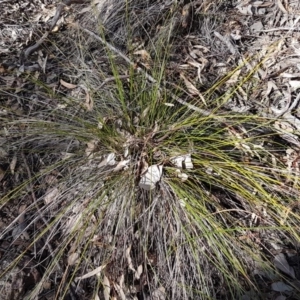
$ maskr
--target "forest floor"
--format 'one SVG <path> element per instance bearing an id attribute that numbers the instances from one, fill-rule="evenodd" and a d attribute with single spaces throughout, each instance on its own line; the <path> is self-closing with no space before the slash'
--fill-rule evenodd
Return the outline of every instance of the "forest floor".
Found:
<path id="1" fill-rule="evenodd" d="M 299 183 L 300 141 L 300 4 L 297 0 L 246 1 L 106 0 L 76 1 L 32 0 L 0 0 L 0 294 L 3 300 L 32 299 L 247 299 L 300 299 Z"/>

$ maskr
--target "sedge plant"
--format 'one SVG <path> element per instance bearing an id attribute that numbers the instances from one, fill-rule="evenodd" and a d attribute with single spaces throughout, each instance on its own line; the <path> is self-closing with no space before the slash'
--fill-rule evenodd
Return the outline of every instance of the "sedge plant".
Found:
<path id="1" fill-rule="evenodd" d="M 128 299 L 133 296 L 142 299 L 239 299 L 249 290 L 257 298 L 264 293 L 257 283 L 255 273 L 274 279 L 282 277 L 272 262 L 273 255 L 266 241 L 279 239 L 299 242 L 297 227 L 299 218 L 294 209 L 300 191 L 296 174 L 289 172 L 281 158 L 287 146 L 272 128 L 272 119 L 254 114 L 234 113 L 224 108 L 229 95 L 233 98 L 242 82 L 239 82 L 226 94 L 214 99 L 215 91 L 224 83 L 224 78 L 205 92 L 206 105 L 197 97 L 181 102 L 184 86 L 179 83 L 171 87 L 166 84 L 169 55 L 172 51 L 170 34 L 156 41 L 150 69 L 138 73 L 137 67 L 120 61 L 117 53 L 102 44 L 105 61 L 100 62 L 94 54 L 89 52 L 90 61 L 86 63 L 85 35 L 78 29 L 75 41 L 78 45 L 77 62 L 64 60 L 60 91 L 55 91 L 34 76 L 27 76 L 27 80 L 38 87 L 41 97 L 34 100 L 26 114 L 19 114 L 7 106 L 5 115 L 1 116 L 1 135 L 5 136 L 4 146 L 17 160 L 18 164 L 14 171 L 7 166 L 7 178 L 12 177 L 18 184 L 1 194 L 1 210 L 14 205 L 24 208 L 15 213 L 16 219 L 3 230 L 1 237 L 10 240 L 9 249 L 14 249 L 15 242 L 21 238 L 25 241 L 11 257 L 3 256 L 5 268 L 1 269 L 1 278 L 12 279 L 8 276 L 26 260 L 38 271 L 31 288 L 22 292 L 23 299 L 35 299 L 51 291 L 55 300 L 77 295 L 84 299 Z M 140 184 L 152 165 L 161 170 L 159 179 L 146 188 Z M 244 75 L 243 84 L 253 83 L 253 72 Z M 183 103 L 188 103 L 210 113 L 204 114 Z M 105 40 L 105 33 L 99 29 L 99 35 Z M 24 224 L 16 235 L 13 228 L 20 228 L 20 224 Z M 17 221 L 20 215 L 24 216 L 23 223 Z M 151 82 L 145 72 L 151 73 Z"/>

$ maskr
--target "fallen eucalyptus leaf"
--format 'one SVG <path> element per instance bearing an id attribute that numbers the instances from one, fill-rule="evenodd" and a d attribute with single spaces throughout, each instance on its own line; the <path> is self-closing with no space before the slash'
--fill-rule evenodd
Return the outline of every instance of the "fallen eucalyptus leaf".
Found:
<path id="1" fill-rule="evenodd" d="M 273 282 L 271 286 L 273 291 L 282 292 L 292 291 L 293 289 L 292 287 L 288 285 L 281 281 L 277 281 L 279 282 Z"/>
<path id="2" fill-rule="evenodd" d="M 68 89 L 73 89 L 77 87 L 78 86 L 73 84 L 63 81 L 65 80 L 60 79 L 60 84 Z"/>
<path id="3" fill-rule="evenodd" d="M 70 255 L 68 258 L 68 265 L 72 266 L 75 265 L 78 260 L 79 256 L 80 255 L 76 252 L 75 252 L 71 254 Z"/>
<path id="4" fill-rule="evenodd" d="M 111 291 L 109 279 L 105 276 L 104 277 L 103 282 L 104 292 L 103 290 L 104 295 L 104 299 L 106 300 L 109 300 L 110 298 L 110 291 Z"/>
<path id="5" fill-rule="evenodd" d="M 90 272 L 89 272 L 82 276 L 78 277 L 75 278 L 75 281 L 77 281 L 81 279 L 85 279 L 91 277 L 95 275 L 99 275 L 101 272 L 106 266 L 106 264 L 102 265 L 98 267 Z"/>
<path id="6" fill-rule="evenodd" d="M 47 190 L 46 195 L 45 194 L 44 200 L 45 204 L 48 204 L 54 201 L 58 198 L 59 194 L 59 191 L 57 187 Z"/>
<path id="7" fill-rule="evenodd" d="M 294 279 L 295 279 L 295 272 L 293 268 L 289 265 L 286 259 L 284 254 L 282 252 L 274 257 L 274 265 L 281 271 L 288 275 Z"/>

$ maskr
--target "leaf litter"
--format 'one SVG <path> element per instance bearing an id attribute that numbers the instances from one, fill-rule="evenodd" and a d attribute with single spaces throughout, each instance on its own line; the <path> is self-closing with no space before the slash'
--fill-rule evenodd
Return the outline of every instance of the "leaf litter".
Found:
<path id="1" fill-rule="evenodd" d="M 136 40 L 140 42 L 142 48 L 132 53 L 141 58 L 132 66 L 152 71 L 153 48 L 147 37 L 157 41 L 169 29 L 169 36 L 174 36 L 178 43 L 183 36 L 189 45 L 179 44 L 183 51 L 175 52 L 166 70 L 170 80 L 190 97 L 180 103 L 188 110 L 201 103 L 205 105 L 202 111 L 212 113 L 208 109 L 213 108 L 212 100 L 216 95 L 228 92 L 228 97 L 224 100 L 227 110 L 240 113 L 252 111 L 265 118 L 277 117 L 271 128 L 290 146 L 272 161 L 283 160 L 293 180 L 297 171 L 297 156 L 299 152 L 299 111 L 298 106 L 299 72 L 297 18 L 292 18 L 291 13 L 297 11 L 295 2 L 277 1 L 273 3 L 266 1 L 249 1 L 233 4 L 231 13 L 218 16 L 222 19 L 218 28 L 213 17 L 202 19 L 206 12 L 220 13 L 226 7 L 194 1 L 179 9 L 174 22 L 161 27 L 160 20 L 169 11 L 177 11 L 172 1 L 161 3 L 155 1 L 135 6 L 129 1 L 133 8 L 131 28 Z M 43 109 L 68 108 L 63 103 L 70 95 L 91 115 L 99 107 L 95 99 L 100 78 L 105 82 L 107 95 L 112 94 L 113 81 L 104 81 L 113 76 L 107 67 L 106 74 L 97 74 L 93 60 L 98 65 L 107 65 L 100 47 L 91 36 L 86 37 L 86 44 L 95 45 L 90 47 L 90 58 L 85 61 L 74 52 L 70 51 L 70 61 L 79 63 L 78 74 L 57 71 L 54 60 L 64 60 L 63 52 L 69 49 L 64 41 L 67 33 L 58 29 L 67 26 L 68 37 L 77 35 L 71 24 L 75 20 L 85 28 L 93 28 L 97 19 L 86 4 L 71 5 L 58 22 L 59 26 L 54 30 L 56 45 L 42 45 L 40 52 L 32 54 L 24 66 L 20 66 L 18 58 L 36 34 L 45 31 L 39 28 L 41 22 L 45 24 L 55 15 L 56 8 L 51 1 L 44 1 L 41 13 L 35 3 L 28 11 L 31 27 L 30 31 L 26 26 L 23 18 L 19 12 L 21 5 L 17 3 L 1 3 L 5 30 L 1 30 L 2 39 L 0 49 L 3 60 L 1 64 L 1 88 L 0 95 L 9 111 L 20 115 L 29 122 L 35 114 L 42 114 Z M 96 224 L 102 213 L 105 217 L 104 234 L 101 245 L 110 244 L 113 233 L 112 216 L 120 214 L 120 223 L 124 226 L 118 205 L 123 205 L 127 215 L 133 215 L 132 209 L 121 201 L 127 192 L 126 188 L 119 191 L 117 185 L 103 196 L 100 190 L 109 176 L 114 176 L 114 172 L 126 172 L 126 168 L 138 165 L 137 176 L 140 188 L 147 191 L 159 190 L 163 194 L 171 193 L 165 186 L 167 168 L 171 166 L 163 159 L 154 165 L 148 157 L 135 157 L 140 141 L 134 137 L 128 146 L 130 156 L 118 157 L 112 151 L 98 157 L 99 150 L 106 141 L 91 139 L 83 135 L 84 152 L 90 163 L 82 165 L 83 174 L 76 174 L 78 184 L 75 188 L 70 181 L 63 184 L 67 186 L 67 196 L 62 193 L 59 185 L 41 190 L 45 213 L 54 215 L 60 207 L 70 204 L 69 199 L 80 195 L 80 190 L 87 191 L 76 199 L 77 204 L 71 207 L 68 221 L 60 221 L 66 226 L 60 233 L 70 234 L 76 228 L 84 228 L 86 237 L 93 232 L 92 226 L 86 226 L 83 220 L 87 218 Z M 135 231 L 115 237 L 114 243 L 117 247 L 114 264 L 119 264 L 126 256 L 127 266 L 124 262 L 120 271 L 100 262 L 102 258 L 98 248 L 88 250 L 94 255 L 90 262 L 97 267 L 76 277 L 76 282 L 103 274 L 103 296 L 105 300 L 116 294 L 123 300 L 132 288 L 134 296 L 139 293 L 136 282 L 128 283 L 127 270 L 132 271 L 139 287 L 152 288 L 152 299 L 166 299 L 166 289 L 174 299 L 184 299 L 184 291 L 174 287 L 173 294 L 169 291 L 168 280 L 162 280 L 165 286 L 160 286 L 159 280 L 143 267 L 137 252 L 143 250 L 132 245 L 128 254 L 127 246 L 134 242 L 148 242 L 141 237 L 134 239 Z M 125 25 L 121 1 L 95 1 L 105 33 L 112 44 L 126 50 L 127 42 L 130 38 Z M 2 146 L 10 157 L 0 157 L 0 197 L 5 196 L 8 189 L 19 185 L 26 176 L 22 171 L 24 167 L 19 159 L 15 141 L 4 141 Z M 191 175 L 182 171 L 198 169 L 197 161 L 191 159 L 191 153 L 167 158 L 176 169 L 177 175 L 182 181 L 187 181 Z M 113 198 L 120 199 L 115 206 L 102 205 L 98 217 L 81 214 L 94 190 L 98 191 L 100 198 L 107 199 L 108 204 Z M 26 100 L 28 95 L 26 72 L 35 71 L 35 78 L 44 82 L 51 92 L 47 96 L 37 83 L 32 92 L 44 99 L 34 106 Z M 254 150 L 252 144 L 239 137 L 244 135 L 228 125 L 228 132 L 236 142 L 236 147 L 243 152 L 245 161 L 260 156 L 258 149 Z M 107 122 L 97 121 L 99 130 L 104 130 L 107 124 L 113 124 L 118 117 L 115 96 L 111 96 L 112 101 L 101 106 L 101 115 L 109 115 Z M 299 277 L 282 252 L 274 256 L 274 266 L 286 275 L 299 281 Z M 51 163 L 51 155 L 44 157 L 29 152 L 25 154 L 31 163 L 30 167 L 38 172 L 40 167 Z M 92 178 L 97 177 L 96 169 L 103 169 L 111 167 L 104 180 L 96 182 L 94 187 L 85 186 L 85 177 Z M 71 154 L 64 159 L 71 162 L 62 173 L 67 174 L 66 170 L 73 167 L 70 158 L 77 157 L 76 149 L 72 147 L 72 137 L 68 138 L 64 152 Z M 6 217 L 1 220 L 6 228 L 16 217 L 8 202 L 3 204 Z M 270 287 L 274 292 L 288 293 L 295 289 L 279 281 L 275 281 Z M 144 256 L 151 258 L 147 268 L 157 268 L 155 261 L 163 254 L 148 249 Z M 15 128 L 11 122 L 9 128 L 1 129 L 1 134 L 10 138 L 12 130 L 26 136 L 26 128 Z M 18 287 L 15 297 L 25 294 L 25 284 L 13 273 L 9 273 Z M 243 82 L 235 93 L 230 93 L 257 66 L 252 75 L 257 79 L 256 85 L 249 81 Z M 259 245 L 264 237 L 259 237 L 253 233 L 248 235 L 247 242 Z M 75 106 L 66 111 L 70 120 L 74 120 L 81 109 Z M 87 69 L 91 74 L 89 85 L 77 80 Z M 67 258 L 67 264 L 71 266 L 77 263 L 79 254 L 74 252 Z M 180 283 L 180 277 L 185 275 L 174 265 L 175 270 L 168 270 Z M 207 168 L 209 176 L 221 176 L 216 167 L 212 165 Z M 190 34 L 200 21 L 212 25 L 200 27 L 200 34 Z M 249 207 L 250 213 L 262 221 L 269 218 Z M 119 66 L 126 82 L 128 78 L 128 69 L 121 61 Z M 188 197 L 178 201 L 179 207 L 190 208 Z M 166 217 L 160 215 L 154 202 L 144 210 L 155 211 L 155 216 Z M 170 221 L 168 225 L 173 233 L 178 235 L 178 225 Z M 229 70 L 237 66 L 235 62 L 242 54 L 238 70 L 228 75 Z M 149 108 L 140 113 L 141 120 L 149 117 Z M 14 255 L 4 259 L 3 267 L 14 260 Z M 45 141 L 39 143 L 57 152 L 56 148 Z M 18 25 L 10 23 L 12 14 L 19 19 Z M 156 228 L 159 236 L 165 239 L 166 231 Z M 11 97 L 8 87 L 15 88 L 17 97 Z M 147 236 L 156 234 L 154 228 L 148 228 Z M 210 86 L 218 84 L 217 90 L 211 93 Z M 227 202 L 228 197 L 220 195 L 219 201 Z M 44 238 L 48 243 L 55 234 L 51 234 Z M 166 102 L 166 106 L 172 108 L 178 104 Z M 291 245 L 279 246 L 279 252 Z M 168 206 L 164 198 L 159 198 L 163 205 Z M 134 188 L 128 194 L 139 192 Z M 32 228 L 29 224 L 29 233 L 33 234 Z M 147 24 L 147 36 L 143 31 Z M 58 99 L 52 93 L 59 92 Z M 179 208 L 177 214 L 185 214 Z M 19 233 L 28 231 L 22 227 Z M 218 296 L 225 299 L 220 290 Z M 250 58 L 245 50 L 253 54 Z M 296 207 L 291 207 L 290 212 L 295 211 Z M 13 243 L 9 249 L 16 249 Z M 142 278 L 147 271 L 148 278 Z M 37 276 L 33 283 L 39 283 Z M 190 255 L 182 250 L 182 255 Z M 181 87 L 180 78 L 185 84 Z M 56 46 L 61 45 L 62 52 Z M 274 162 L 271 168 L 277 168 Z M 294 189 L 298 186 L 294 180 Z M 169 194 L 169 201 L 174 195 Z M 62 78 L 56 74 L 64 74 Z M 148 285 L 145 280 L 153 283 Z M 237 12 L 241 14 L 234 18 Z M 42 117 L 49 118 L 51 114 Z M 186 149 L 180 149 L 183 154 Z M 11 280 L 7 278 L 5 284 Z M 11 293 L 8 289 L 8 298 Z"/>

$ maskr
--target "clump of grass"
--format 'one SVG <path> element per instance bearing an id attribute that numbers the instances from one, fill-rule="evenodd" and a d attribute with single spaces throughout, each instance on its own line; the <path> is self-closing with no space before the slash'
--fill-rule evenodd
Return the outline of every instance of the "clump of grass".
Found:
<path id="1" fill-rule="evenodd" d="M 164 294 L 166 299 L 237 299 L 250 289 L 259 294 L 253 270 L 280 277 L 272 263 L 272 256 L 266 242 L 268 236 L 299 240 L 296 225 L 300 218 L 290 208 L 299 196 L 299 187 L 294 174 L 287 174 L 279 152 L 284 152 L 286 147 L 270 126 L 271 120 L 254 115 L 226 113 L 222 107 L 223 97 L 209 104 L 213 113 L 204 115 L 178 102 L 174 96 L 179 91 L 167 89 L 164 84 L 167 56 L 159 53 L 154 59 L 151 71 L 157 82 L 149 82 L 143 73 L 137 74 L 133 66 L 126 69 L 110 51 L 106 51 L 107 65 L 99 66 L 92 72 L 81 71 L 81 80 L 70 95 L 55 94 L 55 100 L 27 117 L 12 115 L 2 119 L 10 145 L 20 159 L 21 184 L 1 198 L 1 208 L 8 206 L 16 199 L 21 203 L 26 203 L 26 197 L 31 196 L 31 204 L 26 206 L 26 230 L 30 237 L 26 246 L 1 273 L 7 273 L 18 264 L 19 260 L 29 254 L 41 270 L 35 286 L 26 296 L 30 300 L 41 294 L 48 282 L 57 299 L 63 299 L 68 294 L 104 299 L 107 295 L 123 297 L 133 295 L 143 298 Z M 143 190 L 138 184 L 150 165 L 162 166 L 162 177 L 151 191 Z M 184 181 L 178 175 L 178 168 L 174 163 L 174 157 L 190 155 L 194 168 L 188 168 L 183 164 L 179 171 L 188 178 Z M 114 77 L 98 91 L 99 78 Z M 205 109 L 200 99 L 195 105 Z M 94 66 L 99 63 L 91 56 Z M 85 278 L 93 270 L 99 271 Z M 12 226 L 3 233 L 8 235 Z"/>

